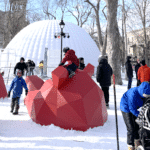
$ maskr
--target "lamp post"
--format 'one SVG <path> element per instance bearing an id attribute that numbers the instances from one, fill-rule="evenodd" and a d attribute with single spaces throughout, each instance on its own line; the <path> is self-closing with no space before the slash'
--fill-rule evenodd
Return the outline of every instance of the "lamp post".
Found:
<path id="1" fill-rule="evenodd" d="M 70 37 L 69 33 L 64 33 L 63 30 L 64 26 L 65 28 L 65 24 L 63 20 L 62 19 L 60 23 L 59 23 L 61 31 L 60 33 L 55 33 L 54 37 L 57 38 L 61 38 L 61 56 L 60 57 L 62 62 L 62 51 L 63 41 L 63 37 L 66 38 L 64 37 L 70 38 Z"/>

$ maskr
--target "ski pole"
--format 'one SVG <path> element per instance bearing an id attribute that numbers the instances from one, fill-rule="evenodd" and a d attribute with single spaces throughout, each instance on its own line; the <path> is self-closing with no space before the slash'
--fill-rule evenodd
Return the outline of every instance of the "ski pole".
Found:
<path id="1" fill-rule="evenodd" d="M 7 84 L 8 84 L 9 76 L 11 67 L 11 63 L 10 62 L 9 74 L 8 72 Z"/>
<path id="2" fill-rule="evenodd" d="M 116 94 L 115 83 L 115 76 L 113 73 L 113 85 L 114 93 L 114 97 L 115 111 L 116 125 L 116 131 L 117 145 L 117 150 L 119 150 L 119 140 L 118 129 L 118 125 L 117 112 L 116 98 Z"/>

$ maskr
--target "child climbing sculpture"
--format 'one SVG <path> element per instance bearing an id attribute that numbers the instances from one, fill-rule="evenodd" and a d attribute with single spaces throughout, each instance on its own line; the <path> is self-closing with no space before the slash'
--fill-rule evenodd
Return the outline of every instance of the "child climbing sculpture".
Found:
<path id="1" fill-rule="evenodd" d="M 68 64 L 64 66 L 68 71 L 69 73 L 69 78 L 72 78 L 75 74 L 75 72 L 79 65 L 79 60 L 75 54 L 75 51 L 69 48 L 70 47 L 65 47 L 63 50 L 63 51 L 65 55 L 65 56 L 59 65 L 60 66 L 64 65 L 67 60 Z"/>

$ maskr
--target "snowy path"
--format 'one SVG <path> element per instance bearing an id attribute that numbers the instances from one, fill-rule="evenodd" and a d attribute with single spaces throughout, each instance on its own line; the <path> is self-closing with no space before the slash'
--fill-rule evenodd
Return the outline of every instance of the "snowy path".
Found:
<path id="1" fill-rule="evenodd" d="M 53 125 L 47 126 L 42 126 L 34 123 L 30 118 L 27 112 L 27 110 L 23 103 L 23 96 L 21 99 L 21 103 L 19 112 L 19 116 L 15 116 L 10 113 L 10 103 L 11 99 L 4 98 L 0 100 L 0 150 L 27 150 L 31 149 L 38 150 L 42 150 L 46 149 L 53 150 L 116 150 L 117 148 L 116 139 L 115 118 L 114 104 L 113 85 L 110 88 L 110 108 L 108 111 L 108 119 L 104 126 L 94 128 L 90 129 L 85 132 L 78 131 L 72 130 L 65 130 L 60 128 Z M 120 86 L 116 85 L 117 97 L 118 118 L 119 126 L 119 130 L 120 150 L 127 150 L 126 139 L 126 130 L 121 113 L 119 108 L 120 104 L 120 100 L 123 94 L 127 88 L 127 81 L 123 80 L 124 85 Z M 135 87 L 136 83 L 135 78 L 132 84 L 132 87 Z M 24 92 L 23 95 L 24 97 Z"/>

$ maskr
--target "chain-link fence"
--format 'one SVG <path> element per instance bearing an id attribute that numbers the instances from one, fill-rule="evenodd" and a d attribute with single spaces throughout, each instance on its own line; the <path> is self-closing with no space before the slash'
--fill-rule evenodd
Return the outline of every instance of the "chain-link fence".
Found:
<path id="1" fill-rule="evenodd" d="M 24 71 L 23 79 L 24 78 L 25 80 L 26 76 L 35 75 L 37 75 L 39 77 L 43 79 L 43 78 L 48 77 L 46 78 L 51 78 L 51 72 L 57 67 L 47 67 L 47 76 L 44 75 L 42 69 L 44 68 L 40 69 L 37 65 L 35 68 L 29 67 L 27 72 L 27 70 Z M 14 71 L 14 67 L 16 66 L 11 66 L 13 67 L 2 67 L 0 68 L 0 72 L 4 71 L 4 75 L 3 77 L 5 84 L 8 84 L 9 81 L 13 80 L 14 76 L 15 78 Z"/>

